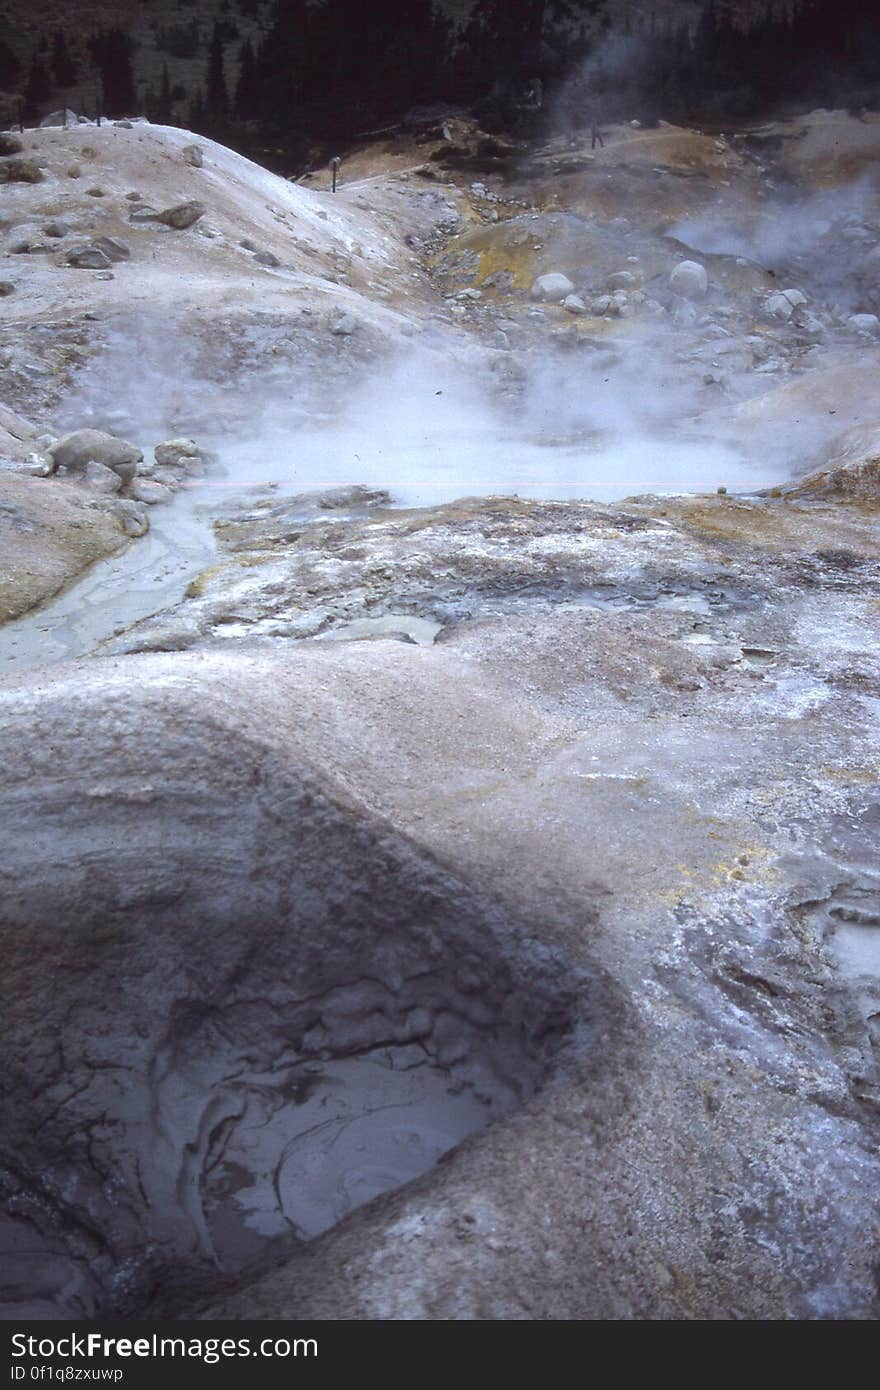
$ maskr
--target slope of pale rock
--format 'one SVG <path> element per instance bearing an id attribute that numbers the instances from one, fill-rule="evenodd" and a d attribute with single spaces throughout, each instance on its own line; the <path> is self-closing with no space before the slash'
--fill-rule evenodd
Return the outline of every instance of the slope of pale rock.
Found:
<path id="1" fill-rule="evenodd" d="M 23 137 L 29 156 L 40 160 L 44 179 L 38 184 L 10 186 L 2 218 L 5 272 L 14 291 L 0 306 L 0 341 L 7 349 L 4 393 L 10 404 L 33 413 L 35 399 L 55 408 L 88 362 L 107 357 L 102 371 L 137 373 L 136 356 L 111 366 L 117 338 L 145 339 L 157 360 L 199 352 L 207 374 L 247 369 L 247 333 L 283 325 L 283 349 L 297 369 L 344 367 L 399 344 L 426 307 L 424 272 L 404 238 L 457 216 L 455 197 L 443 188 L 386 184 L 369 191 L 314 192 L 291 183 L 211 140 L 199 138 L 202 166 L 188 164 L 183 153 L 195 138 L 191 132 L 139 122 L 129 129 L 112 125 L 29 131 Z M 78 269 L 69 263 L 70 253 L 103 237 L 119 242 L 128 254 L 101 269 Z M 199 203 L 205 213 L 183 231 L 162 224 L 153 214 L 184 203 Z M 332 334 L 332 325 L 342 314 L 351 314 L 359 331 L 346 337 Z M 278 340 L 263 343 L 259 364 L 277 366 Z M 23 334 L 31 357 L 26 367 L 19 354 Z"/>

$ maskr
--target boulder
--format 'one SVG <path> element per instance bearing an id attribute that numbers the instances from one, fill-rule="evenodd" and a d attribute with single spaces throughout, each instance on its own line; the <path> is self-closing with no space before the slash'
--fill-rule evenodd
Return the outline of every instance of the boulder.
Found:
<path id="1" fill-rule="evenodd" d="M 880 330 L 880 318 L 876 315 L 868 313 L 857 313 L 847 318 L 847 327 L 852 330 L 863 334 L 874 335 Z"/>
<path id="2" fill-rule="evenodd" d="M 84 472 L 90 462 L 100 463 L 118 474 L 123 483 L 130 483 L 134 477 L 137 463 L 143 458 L 142 451 L 132 444 L 106 432 L 89 428 L 76 431 L 64 436 L 51 447 L 49 453 L 58 468 L 70 472 Z"/>
<path id="3" fill-rule="evenodd" d="M 612 274 L 608 279 L 607 283 L 609 290 L 625 290 L 635 287 L 638 283 L 638 277 L 632 272 L 624 270 Z"/>
<path id="4" fill-rule="evenodd" d="M 170 489 L 155 479 L 137 477 L 130 486 L 131 495 L 134 500 L 150 506 L 170 500 L 172 493 Z"/>
<path id="5" fill-rule="evenodd" d="M 695 261 L 687 260 L 676 265 L 670 276 L 670 286 L 674 292 L 687 299 L 696 301 L 705 297 L 708 290 L 708 275 L 704 266 Z"/>
<path id="6" fill-rule="evenodd" d="M 764 304 L 765 311 L 769 317 L 782 321 L 790 320 L 794 311 L 794 307 L 788 297 L 781 293 L 774 293 L 768 297 Z"/>
<path id="7" fill-rule="evenodd" d="M 206 208 L 202 203 L 195 201 L 188 201 L 158 212 L 155 219 L 171 228 L 178 230 L 184 230 L 195 224 L 206 213 Z"/>
<path id="8" fill-rule="evenodd" d="M 183 152 L 183 156 L 184 162 L 193 167 L 199 168 L 203 168 L 203 153 L 201 147 L 195 144 L 191 144 L 184 147 Z"/>
<path id="9" fill-rule="evenodd" d="M 0 132 L 0 156 L 7 156 L 21 153 L 23 149 L 23 143 L 19 136 L 10 132 Z"/>
<path id="10" fill-rule="evenodd" d="M 585 302 L 580 296 L 573 294 L 569 294 L 563 301 L 563 307 L 571 314 L 578 316 L 587 314 L 589 311 Z"/>
<path id="11" fill-rule="evenodd" d="M 52 112 L 40 120 L 40 127 L 43 128 L 77 126 L 79 123 L 79 116 L 74 112 L 68 108 Z"/>
<path id="12" fill-rule="evenodd" d="M 34 451 L 27 454 L 24 465 L 18 470 L 29 476 L 40 477 L 50 477 L 54 471 L 54 467 L 51 461 L 41 454 Z"/>
<path id="13" fill-rule="evenodd" d="M 256 252 L 254 256 L 255 261 L 265 267 L 270 268 L 278 267 L 281 263 L 278 257 L 269 251 L 262 250 Z"/>
<path id="14" fill-rule="evenodd" d="M 111 259 L 102 248 L 95 244 L 72 247 L 67 253 L 65 259 L 67 264 L 73 268 L 96 270 L 107 269 L 111 264 Z"/>
<path id="15" fill-rule="evenodd" d="M 44 177 L 42 171 L 34 159 L 14 157 L 0 161 L 0 184 L 13 182 L 34 183 L 42 181 Z"/>
<path id="16" fill-rule="evenodd" d="M 122 486 L 122 479 L 118 473 L 104 464 L 90 460 L 85 465 L 78 477 L 81 482 L 100 493 L 111 495 L 118 493 Z"/>
<path id="17" fill-rule="evenodd" d="M 14 618 L 49 598 L 96 561 L 118 550 L 128 539 L 124 524 L 114 512 L 122 504 L 112 497 L 99 497 L 88 489 L 74 484 L 74 480 L 39 479 L 43 461 L 35 454 L 29 458 L 22 456 L 23 468 L 17 471 L 31 476 L 0 475 L 0 624 Z"/>
<path id="18" fill-rule="evenodd" d="M 530 294 L 533 300 L 545 302 L 560 302 L 575 291 L 575 286 L 563 273 L 551 272 L 538 277 L 532 285 Z"/>
<path id="19" fill-rule="evenodd" d="M 14 293 L 15 289 L 14 283 L 6 280 L 0 280 L 0 298 L 4 298 Z"/>
<path id="20" fill-rule="evenodd" d="M 127 538 L 136 539 L 146 534 L 150 530 L 149 513 L 148 508 L 143 503 L 132 498 L 117 497 L 113 499 L 111 511 Z"/>
<path id="21" fill-rule="evenodd" d="M 164 467 L 154 467 L 149 475 L 150 480 L 160 484 L 167 488 L 172 492 L 178 491 L 183 480 L 179 473 L 170 468 Z"/>
<path id="22" fill-rule="evenodd" d="M 194 440 L 187 438 L 178 438 L 158 443 L 153 450 L 156 464 L 160 468 L 169 469 L 177 473 L 200 473 L 204 471 L 205 461 L 204 454 Z"/>

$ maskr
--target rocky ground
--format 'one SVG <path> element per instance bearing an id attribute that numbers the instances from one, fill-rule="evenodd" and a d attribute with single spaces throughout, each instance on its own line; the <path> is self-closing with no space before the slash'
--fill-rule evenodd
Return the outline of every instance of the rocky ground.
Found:
<path id="1" fill-rule="evenodd" d="M 5 186 L 0 568 L 3 763 L 3 966 L 2 1293 L 7 1316 L 176 1315 L 357 1318 L 872 1318 L 877 1315 L 880 1040 L 878 421 L 877 119 L 816 112 L 802 120 L 723 136 L 622 126 L 595 153 L 575 137 L 538 146 L 485 136 L 465 120 L 354 151 L 335 198 L 324 171 L 289 185 L 202 139 L 142 124 L 28 132 L 5 159 L 32 163 Z M 515 473 L 515 441 L 587 469 L 577 486 L 400 506 L 399 478 L 351 472 L 340 421 L 366 382 L 390 417 L 400 380 L 411 383 L 415 435 L 449 361 L 492 406 Z M 700 483 L 656 492 L 589 482 L 589 459 L 686 453 Z M 197 503 L 213 525 L 213 546 L 170 583 L 136 557 Z M 104 576 L 104 615 L 57 649 L 53 633 Z M 323 442 L 326 486 L 300 490 L 298 465 L 312 436 Z M 245 487 L 235 452 L 282 454 Z"/>

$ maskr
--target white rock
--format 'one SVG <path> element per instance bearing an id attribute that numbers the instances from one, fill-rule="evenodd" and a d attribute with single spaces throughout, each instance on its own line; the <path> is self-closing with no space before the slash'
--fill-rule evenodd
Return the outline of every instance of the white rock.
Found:
<path id="1" fill-rule="evenodd" d="M 115 498 L 112 504 L 112 508 L 124 530 L 126 535 L 132 538 L 139 538 L 148 532 L 150 527 L 148 508 L 142 502 L 129 498 Z"/>
<path id="2" fill-rule="evenodd" d="M 808 302 L 807 296 L 801 291 L 795 288 L 791 288 L 781 292 L 783 296 L 792 304 L 793 308 L 799 308 L 805 306 Z"/>
<path id="3" fill-rule="evenodd" d="M 531 299 L 547 302 L 561 301 L 574 292 L 575 286 L 564 274 L 552 272 L 536 278 L 531 288 Z"/>
<path id="4" fill-rule="evenodd" d="M 358 326 L 356 318 L 349 312 L 343 312 L 334 319 L 330 326 L 330 333 L 337 336 L 350 336 L 356 332 Z"/>
<path id="5" fill-rule="evenodd" d="M 151 476 L 152 480 L 168 488 L 173 492 L 177 491 L 181 485 L 182 480 L 179 474 L 170 468 L 156 467 Z"/>
<path id="6" fill-rule="evenodd" d="M 847 326 L 852 330 L 862 333 L 873 334 L 880 330 L 880 318 L 876 315 L 868 313 L 860 313 L 850 316 L 847 320 Z"/>
<path id="7" fill-rule="evenodd" d="M 637 277 L 633 272 L 627 271 L 620 271 L 611 275 L 608 279 L 607 284 L 609 289 L 613 291 L 625 290 L 637 285 L 638 281 Z"/>
<path id="8" fill-rule="evenodd" d="M 153 505 L 170 500 L 172 493 L 168 488 L 154 480 L 140 477 L 135 479 L 130 488 L 131 497 L 136 501 L 149 505 Z"/>
<path id="9" fill-rule="evenodd" d="M 54 469 L 52 462 L 38 452 L 29 452 L 22 470 L 27 476 L 48 477 L 53 473 Z"/>
<path id="10" fill-rule="evenodd" d="M 80 117 L 74 112 L 68 108 L 53 112 L 44 117 L 40 122 L 40 128 L 71 126 L 78 126 Z"/>
<path id="11" fill-rule="evenodd" d="M 694 261 L 683 261 L 674 268 L 670 276 L 670 286 L 678 294 L 690 300 L 697 300 L 705 297 L 708 290 L 708 275 L 705 267 Z"/>
<path id="12" fill-rule="evenodd" d="M 204 464 L 204 455 L 194 440 L 187 438 L 178 438 L 161 442 L 154 447 L 154 457 L 158 467 L 184 472 L 200 471 Z"/>
<path id="13" fill-rule="evenodd" d="M 104 464 L 94 461 L 89 461 L 83 470 L 81 476 L 82 482 L 97 492 L 108 494 L 118 493 L 122 485 L 122 480 L 118 473 Z"/>
<path id="14" fill-rule="evenodd" d="M 771 317 L 783 321 L 787 321 L 791 318 L 794 311 L 794 307 L 790 300 L 782 293 L 776 293 L 769 296 L 764 305 L 765 311 Z"/>
<path id="15" fill-rule="evenodd" d="M 136 466 L 143 458 L 141 450 L 127 441 L 100 430 L 82 429 L 64 436 L 53 445 L 49 452 L 57 467 L 73 471 L 84 471 L 89 461 L 99 463 L 119 474 L 123 482 L 130 482 L 134 476 Z"/>
<path id="16" fill-rule="evenodd" d="M 574 294 L 570 294 L 563 300 L 563 307 L 570 313 L 576 315 L 583 315 L 588 313 L 588 309 L 584 300 L 579 296 Z"/>

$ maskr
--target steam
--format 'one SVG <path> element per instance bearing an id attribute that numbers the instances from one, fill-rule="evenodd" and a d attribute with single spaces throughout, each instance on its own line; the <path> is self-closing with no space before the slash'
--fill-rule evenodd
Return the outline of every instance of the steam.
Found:
<path id="1" fill-rule="evenodd" d="M 398 505 L 434 505 L 468 495 L 515 494 L 528 498 L 588 498 L 607 502 L 638 493 L 728 489 L 749 491 L 781 480 L 791 470 L 792 460 L 738 441 L 730 402 L 703 382 L 712 346 L 682 355 L 680 339 L 664 323 L 622 323 L 609 346 L 568 338 L 523 355 L 462 348 L 460 340 L 438 338 L 351 376 L 334 380 L 329 369 L 284 361 L 278 368 L 229 375 L 229 363 L 214 360 L 183 326 L 140 319 L 115 323 L 108 331 L 104 351 L 80 377 L 78 395 L 59 422 L 62 429 L 91 425 L 129 436 L 148 453 L 158 440 L 182 434 L 194 436 L 221 464 L 205 486 L 240 491 L 271 484 L 292 493 L 361 483 L 389 490 Z"/>
<path id="2" fill-rule="evenodd" d="M 750 462 L 734 445 L 720 445 L 700 419 L 702 375 L 683 383 L 681 367 L 659 348 L 659 339 L 635 331 L 622 355 L 600 352 L 574 358 L 556 350 L 527 359 L 513 380 L 497 380 L 478 356 L 458 361 L 451 352 L 416 350 L 348 394 L 337 412 L 304 419 L 277 400 L 267 401 L 255 436 L 231 441 L 220 450 L 230 481 L 245 486 L 273 481 L 296 493 L 357 482 L 388 489 L 399 505 L 434 505 L 470 495 L 515 494 L 528 498 L 590 498 L 608 502 L 634 493 L 702 490 L 720 485 L 749 489 L 778 480 L 779 468 Z"/>
<path id="3" fill-rule="evenodd" d="M 780 193 L 760 204 L 744 207 L 741 197 L 733 207 L 726 203 L 683 220 L 669 229 L 669 235 L 699 253 L 744 258 L 774 272 L 805 277 L 812 293 L 828 306 L 843 311 L 874 310 L 880 278 L 880 256 L 876 255 L 880 234 L 880 176 L 869 173 L 847 185 L 811 193 Z"/>

